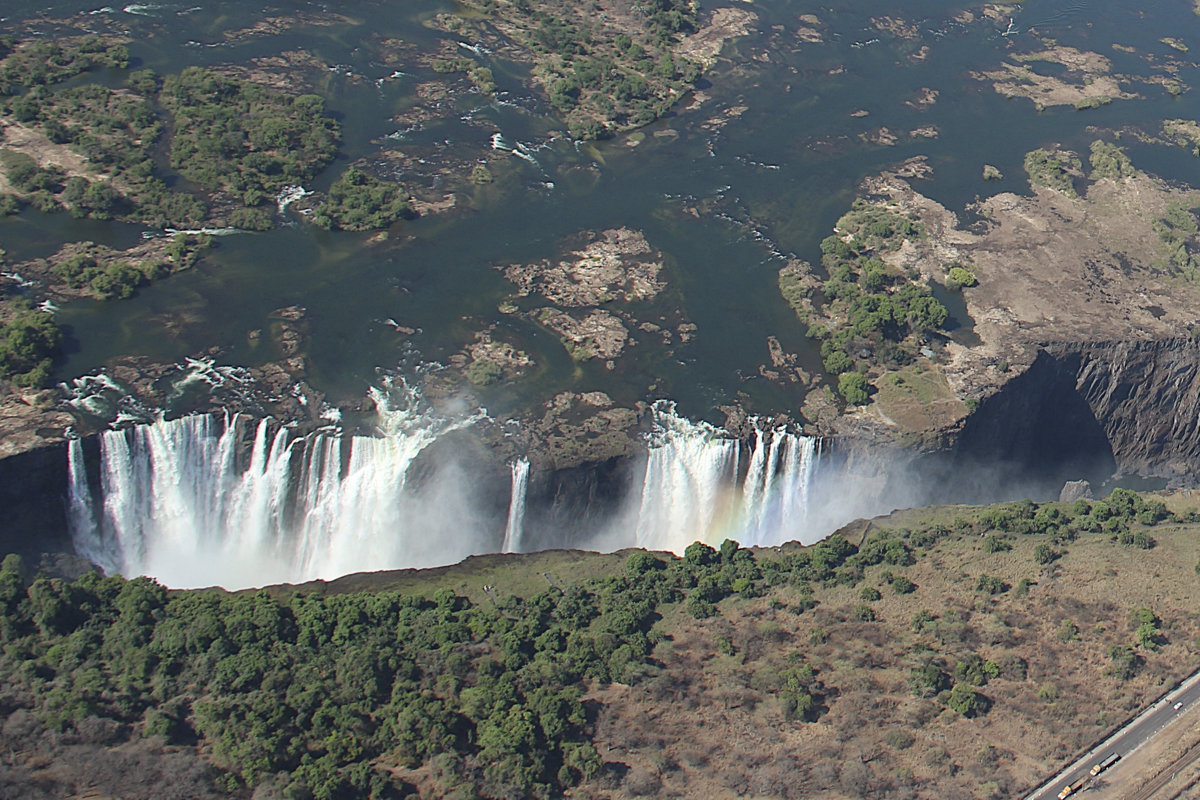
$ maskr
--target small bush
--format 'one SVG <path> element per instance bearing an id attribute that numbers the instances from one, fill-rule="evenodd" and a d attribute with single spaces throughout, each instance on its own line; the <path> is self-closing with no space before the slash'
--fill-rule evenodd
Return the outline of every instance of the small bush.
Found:
<path id="1" fill-rule="evenodd" d="M 984 541 L 984 549 L 987 554 L 1002 552 L 1011 550 L 1011 544 L 1002 537 L 994 534 L 986 537 Z"/>
<path id="2" fill-rule="evenodd" d="M 959 266 L 954 266 L 949 269 L 945 282 L 946 288 L 972 287 L 978 284 L 976 276 L 966 268 Z"/>
<path id="3" fill-rule="evenodd" d="M 976 583 L 976 591 L 984 592 L 989 595 L 995 595 L 1000 594 L 1006 591 L 1010 588 L 1003 580 L 995 576 L 989 576 L 985 574 L 980 574 Z"/>

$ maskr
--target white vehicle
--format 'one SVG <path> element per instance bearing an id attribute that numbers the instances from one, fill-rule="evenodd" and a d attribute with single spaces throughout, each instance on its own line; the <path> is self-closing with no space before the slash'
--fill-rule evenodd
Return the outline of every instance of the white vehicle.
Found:
<path id="1" fill-rule="evenodd" d="M 1183 705 L 1182 701 L 1178 702 L 1176 702 L 1173 707 L 1174 710 L 1178 711 Z"/>

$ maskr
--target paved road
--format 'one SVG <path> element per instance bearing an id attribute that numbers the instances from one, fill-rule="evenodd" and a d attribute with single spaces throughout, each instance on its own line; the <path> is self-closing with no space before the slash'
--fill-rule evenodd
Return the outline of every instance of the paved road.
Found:
<path id="1" fill-rule="evenodd" d="M 1187 678 L 1180 684 L 1088 752 L 1049 781 L 1027 796 L 1025 800 L 1054 800 L 1067 785 L 1076 786 L 1090 778 L 1090 769 L 1112 753 L 1119 753 L 1123 761 L 1128 758 L 1141 746 L 1152 738 L 1180 714 L 1200 703 L 1200 670 Z M 1176 704 L 1182 704 L 1179 708 L 1175 708 Z"/>

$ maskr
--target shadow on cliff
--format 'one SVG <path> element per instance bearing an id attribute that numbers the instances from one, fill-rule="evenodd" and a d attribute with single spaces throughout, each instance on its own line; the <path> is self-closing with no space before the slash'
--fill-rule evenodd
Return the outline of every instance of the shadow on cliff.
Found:
<path id="1" fill-rule="evenodd" d="M 941 486 L 931 487 L 937 501 L 973 502 L 992 501 L 1005 496 L 1026 496 L 1036 499 L 1055 499 L 1065 481 L 1085 479 L 1097 485 L 1112 477 L 1117 465 L 1109 436 L 1075 383 L 1079 365 L 1042 351 L 1027 371 L 1010 381 L 1003 390 L 986 399 L 964 427 L 953 452 L 946 460 Z"/>

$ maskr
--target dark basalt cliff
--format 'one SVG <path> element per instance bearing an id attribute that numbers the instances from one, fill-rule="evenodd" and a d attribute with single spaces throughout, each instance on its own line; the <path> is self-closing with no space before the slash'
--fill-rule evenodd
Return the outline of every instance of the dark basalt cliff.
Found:
<path id="1" fill-rule="evenodd" d="M 35 564 L 40 553 L 72 551 L 67 522 L 66 495 L 68 484 L 67 442 L 61 441 L 25 451 L 0 460 L 0 506 L 3 516 L 0 525 L 0 552 L 21 554 Z"/>
<path id="2" fill-rule="evenodd" d="M 985 400 L 964 426 L 954 449 L 961 459 L 994 463 L 1036 480 L 1055 481 L 1081 477 L 1104 478 L 1111 474 L 1154 476 L 1187 483 L 1200 466 L 1200 344 L 1187 337 L 1149 341 L 1052 344 L 1040 351 L 1030 368 Z"/>
<path id="3" fill-rule="evenodd" d="M 1200 342 L 1181 338 L 1147 342 L 1128 342 L 1064 346 L 1050 350 L 1064 370 L 1074 374 L 1078 394 L 1088 405 L 1105 434 L 1113 451 L 1118 472 L 1166 477 L 1189 476 L 1200 468 Z"/>

